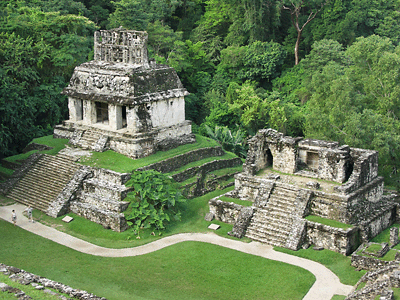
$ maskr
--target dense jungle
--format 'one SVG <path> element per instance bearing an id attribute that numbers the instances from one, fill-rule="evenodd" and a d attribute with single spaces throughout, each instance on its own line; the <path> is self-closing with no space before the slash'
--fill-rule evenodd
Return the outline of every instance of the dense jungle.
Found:
<path id="1" fill-rule="evenodd" d="M 112 0 L 9 0 L 0 3 L 0 158 L 18 153 L 35 137 L 51 134 L 53 126 L 68 118 L 67 100 L 60 92 L 67 85 L 75 66 L 93 58 L 93 35 L 95 30 L 122 27 L 132 30 L 147 31 L 149 36 L 149 57 L 159 63 L 174 67 L 190 94 L 186 99 L 186 118 L 193 121 L 193 131 L 219 140 L 226 149 L 243 156 L 246 152 L 246 139 L 262 128 L 274 128 L 288 135 L 337 141 L 354 147 L 372 149 L 379 151 L 381 173 L 387 185 L 399 189 L 400 147 L 400 45 L 400 0 Z"/>

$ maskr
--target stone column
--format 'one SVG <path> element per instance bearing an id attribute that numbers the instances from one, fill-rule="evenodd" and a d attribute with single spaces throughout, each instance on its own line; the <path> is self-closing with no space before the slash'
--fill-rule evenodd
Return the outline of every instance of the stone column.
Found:
<path id="1" fill-rule="evenodd" d="M 83 121 L 84 123 L 89 125 L 91 124 L 95 124 L 97 121 L 97 117 L 96 106 L 94 101 L 87 100 L 83 100 Z"/>
<path id="2" fill-rule="evenodd" d="M 79 108 L 78 106 L 78 102 L 82 103 L 81 102 L 81 101 L 71 97 L 68 97 L 68 102 L 69 116 L 69 120 L 75 122 L 81 120 L 82 120 L 82 115 L 81 110 L 82 112 L 82 107 Z M 80 113 L 80 118 L 79 116 Z"/>
<path id="3" fill-rule="evenodd" d="M 390 228 L 390 246 L 393 247 L 399 243 L 399 228 L 395 227 L 391 227 L 393 228 Z"/>
<path id="4" fill-rule="evenodd" d="M 138 128 L 138 118 L 136 110 L 134 107 L 127 107 L 126 114 L 127 112 L 126 120 L 127 118 L 127 130 L 132 133 L 135 133 L 139 131 Z"/>
<path id="5" fill-rule="evenodd" d="M 109 122 L 109 126 L 111 130 L 118 130 L 122 128 L 122 106 L 117 105 L 113 104 L 108 104 Z"/>

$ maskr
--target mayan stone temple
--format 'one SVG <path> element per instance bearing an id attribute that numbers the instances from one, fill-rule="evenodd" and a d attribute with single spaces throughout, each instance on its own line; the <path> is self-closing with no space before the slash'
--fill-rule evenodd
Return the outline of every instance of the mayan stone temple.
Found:
<path id="1" fill-rule="evenodd" d="M 110 149 L 132 158 L 141 158 L 152 154 L 159 150 L 165 150 L 196 141 L 191 131 L 191 122 L 185 120 L 185 109 L 184 96 L 188 94 L 173 68 L 149 62 L 147 55 L 147 32 L 131 31 L 120 29 L 104 30 L 94 33 L 94 60 L 76 67 L 69 84 L 62 93 L 68 96 L 69 119 L 54 128 L 54 137 L 69 139 L 69 145 L 55 156 L 35 153 L 30 156 L 0 191 L 9 198 L 42 211 L 53 217 L 58 217 L 71 212 L 100 224 L 115 231 L 124 231 L 129 227 L 123 214 L 130 202 L 123 201 L 130 189 L 123 185 L 130 179 L 131 173 L 120 173 L 105 169 L 85 166 L 76 162 L 83 156 L 92 154 L 88 150 L 101 152 Z"/>
<path id="2" fill-rule="evenodd" d="M 248 155 L 241 174 L 235 175 L 235 189 L 224 196 L 252 202 L 250 206 L 240 205 L 233 202 L 223 201 L 218 197 L 210 200 L 210 212 L 207 217 L 233 224 L 232 235 L 240 238 L 244 236 L 262 242 L 295 250 L 311 244 L 347 255 L 353 252 L 362 242 L 367 242 L 396 220 L 396 206 L 389 196 L 383 196 L 383 178 L 378 176 L 378 151 L 352 148 L 346 145 L 341 146 L 336 142 L 289 137 L 272 129 L 262 129 L 250 140 Z M 347 229 L 333 227 L 307 220 L 305 217 L 310 215 L 333 220 L 352 225 Z"/>
<path id="3" fill-rule="evenodd" d="M 148 36 L 146 32 L 130 31 L 120 28 L 112 30 L 102 30 L 95 33 L 94 40 L 94 60 L 82 64 L 75 69 L 69 84 L 62 92 L 68 96 L 69 120 L 64 121 L 62 125 L 56 126 L 54 132 L 55 136 L 70 139 L 72 144 L 82 148 L 97 151 L 102 151 L 110 149 L 133 158 L 139 158 L 152 154 L 158 149 L 164 150 L 182 144 L 194 141 L 191 132 L 191 122 L 185 120 L 185 109 L 184 96 L 188 95 L 174 69 L 164 65 L 149 63 L 147 55 L 147 44 Z"/>

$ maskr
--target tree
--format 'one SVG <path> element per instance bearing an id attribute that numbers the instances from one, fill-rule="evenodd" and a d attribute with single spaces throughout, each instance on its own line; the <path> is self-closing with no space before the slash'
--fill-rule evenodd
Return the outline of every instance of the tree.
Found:
<path id="1" fill-rule="evenodd" d="M 291 1 L 284 0 L 282 3 L 282 8 L 289 11 L 293 27 L 294 27 L 297 33 L 297 37 L 294 50 L 295 56 L 295 65 L 299 64 L 299 50 L 300 42 L 304 28 L 313 20 L 322 9 L 326 2 L 325 0 L 315 0 L 317 1 L 309 0 L 310 1 L 304 0 L 289 0 Z M 302 10 L 306 9 L 308 14 L 307 19 L 303 20 Z"/>

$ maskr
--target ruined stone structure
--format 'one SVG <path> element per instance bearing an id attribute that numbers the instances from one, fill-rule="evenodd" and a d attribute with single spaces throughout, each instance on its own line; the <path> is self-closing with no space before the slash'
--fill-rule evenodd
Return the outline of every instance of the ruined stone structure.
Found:
<path id="1" fill-rule="evenodd" d="M 54 128 L 54 136 L 69 139 L 71 144 L 95 151 L 102 151 L 110 149 L 133 158 L 143 157 L 152 154 L 158 149 L 166 149 L 190 142 L 194 142 L 194 138 L 191 132 L 191 123 L 185 119 L 185 109 L 184 96 L 188 94 L 181 82 L 174 69 L 164 65 L 149 63 L 147 56 L 147 41 L 148 37 L 146 32 L 130 31 L 119 28 L 112 30 L 102 30 L 95 33 L 94 60 L 82 64 L 75 69 L 69 84 L 62 92 L 68 96 L 69 119 Z"/>
<path id="2" fill-rule="evenodd" d="M 229 205 L 215 198 L 210 201 L 210 211 L 217 219 L 234 224 L 231 234 L 238 237 L 246 236 L 259 241 L 296 250 L 303 246 L 311 244 L 333 250 L 347 255 L 354 251 L 362 242 L 367 242 L 393 223 L 396 218 L 396 205 L 387 197 L 383 195 L 383 178 L 378 176 L 378 155 L 376 151 L 352 148 L 346 145 L 341 146 L 337 143 L 318 140 L 288 137 L 272 129 L 265 129 L 259 131 L 249 142 L 249 152 L 243 168 L 244 172 L 235 176 L 235 189 L 224 196 L 253 202 L 251 211 L 246 207 L 238 205 Z M 354 225 L 351 229 L 335 228 L 306 220 L 305 217 L 309 214 Z"/>

